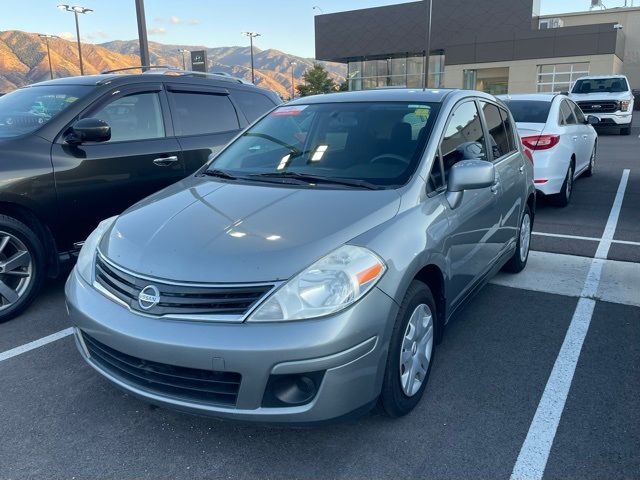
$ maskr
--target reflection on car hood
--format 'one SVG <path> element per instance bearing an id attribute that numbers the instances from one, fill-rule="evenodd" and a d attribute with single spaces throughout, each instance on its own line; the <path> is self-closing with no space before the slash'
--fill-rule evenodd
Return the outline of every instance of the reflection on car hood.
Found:
<path id="1" fill-rule="evenodd" d="M 289 278 L 332 250 L 393 217 L 398 211 L 400 200 L 398 193 L 393 190 L 374 191 L 350 189 L 291 188 L 267 185 L 251 185 L 219 182 L 214 180 L 192 177 L 152 196 L 131 208 L 118 218 L 110 232 L 101 240 L 100 251 L 115 263 L 135 272 L 155 277 L 188 282 L 256 282 L 280 280 Z"/>
<path id="2" fill-rule="evenodd" d="M 629 90 L 625 92 L 597 92 L 586 94 L 570 94 L 570 98 L 576 102 L 581 101 L 585 101 L 606 100 L 610 101 L 615 100 L 625 100 L 629 99 L 633 96 Z"/>

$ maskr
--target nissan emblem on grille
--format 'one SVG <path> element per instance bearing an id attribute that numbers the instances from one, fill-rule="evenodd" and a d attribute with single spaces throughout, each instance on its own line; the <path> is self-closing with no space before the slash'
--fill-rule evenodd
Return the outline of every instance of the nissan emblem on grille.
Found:
<path id="1" fill-rule="evenodd" d="M 157 305 L 160 301 L 160 293 L 157 287 L 153 285 L 148 285 L 141 290 L 138 296 L 138 303 L 140 307 L 144 310 L 148 310 L 152 308 Z"/>

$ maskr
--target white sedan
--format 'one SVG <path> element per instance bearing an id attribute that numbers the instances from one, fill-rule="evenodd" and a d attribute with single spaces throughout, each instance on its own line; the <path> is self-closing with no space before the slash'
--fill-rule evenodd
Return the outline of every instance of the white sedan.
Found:
<path id="1" fill-rule="evenodd" d="M 598 136 L 593 126 L 598 123 L 598 118 L 590 115 L 586 118 L 578 105 L 564 95 L 558 94 L 525 94 L 500 96 L 512 113 L 522 142 L 532 153 L 534 165 L 535 184 L 538 191 L 547 196 L 557 205 L 566 206 L 570 201 L 574 182 L 580 175 L 591 176 L 595 168 Z"/>

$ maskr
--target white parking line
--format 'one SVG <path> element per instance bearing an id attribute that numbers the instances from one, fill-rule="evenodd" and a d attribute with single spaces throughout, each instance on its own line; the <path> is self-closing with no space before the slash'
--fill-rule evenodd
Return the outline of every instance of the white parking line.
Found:
<path id="1" fill-rule="evenodd" d="M 63 330 L 39 339 L 28 343 L 0 353 L 0 362 L 27 352 L 66 337 L 73 334 L 73 328 L 68 328 Z"/>
<path id="2" fill-rule="evenodd" d="M 593 237 L 579 236 L 564 234 L 560 234 L 544 232 L 532 232 L 533 235 L 549 237 L 576 240 L 581 240 L 599 242 L 601 241 L 601 238 Z M 612 239 L 610 243 L 629 245 L 636 246 L 640 246 L 640 242 L 621 240 Z"/>
<path id="3" fill-rule="evenodd" d="M 625 169 L 601 240 L 585 281 L 583 289 L 563 343 L 546 385 L 537 409 L 511 475 L 511 480 L 538 480 L 542 479 L 549 455 L 566 401 L 583 344 L 589 328 L 595 305 L 593 298 L 597 292 L 603 266 L 615 232 L 629 176 L 629 170 Z"/>

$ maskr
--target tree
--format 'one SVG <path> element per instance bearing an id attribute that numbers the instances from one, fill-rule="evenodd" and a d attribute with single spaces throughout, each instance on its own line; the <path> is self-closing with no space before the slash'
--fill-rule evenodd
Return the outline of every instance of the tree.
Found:
<path id="1" fill-rule="evenodd" d="M 313 67 L 304 73 L 303 78 L 304 83 L 297 85 L 296 89 L 299 96 L 303 97 L 304 96 L 328 93 L 336 91 L 336 84 L 327 71 L 323 66 L 317 63 L 314 63 Z"/>
<path id="2" fill-rule="evenodd" d="M 349 91 L 349 81 L 347 80 L 343 81 L 345 82 L 340 83 L 336 90 L 339 92 L 344 92 Z"/>

